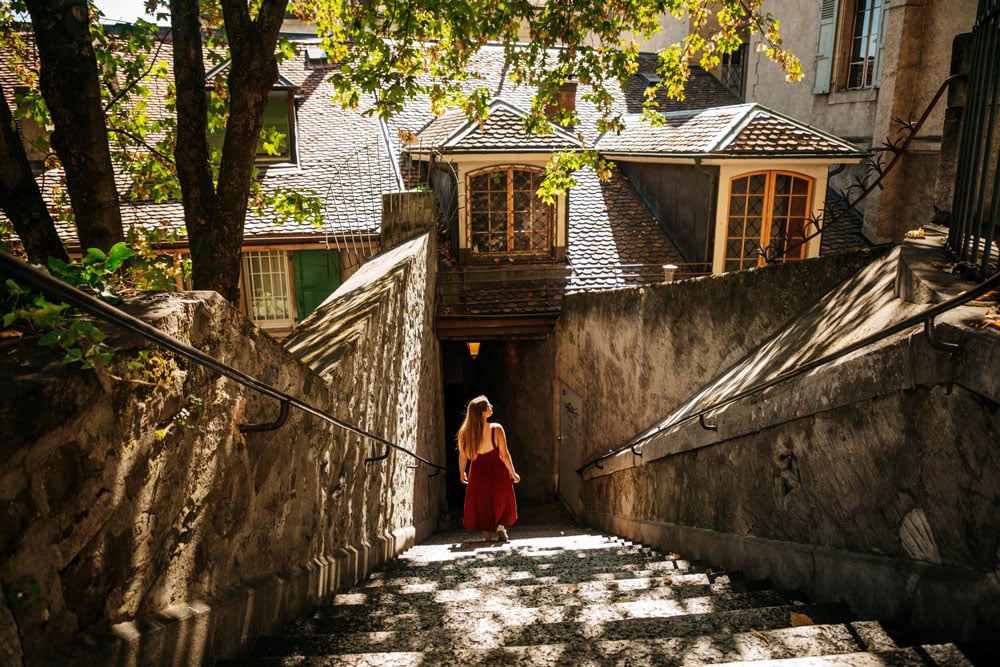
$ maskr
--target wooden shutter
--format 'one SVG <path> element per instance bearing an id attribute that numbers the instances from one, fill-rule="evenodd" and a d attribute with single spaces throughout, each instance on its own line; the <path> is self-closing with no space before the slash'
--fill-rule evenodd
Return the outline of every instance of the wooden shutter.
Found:
<path id="1" fill-rule="evenodd" d="M 814 94 L 825 94 L 830 93 L 834 47 L 836 40 L 836 31 L 838 0 L 822 0 L 818 29 L 818 43 L 815 73 Z"/>
<path id="2" fill-rule="evenodd" d="M 875 58 L 872 86 L 877 88 L 880 84 L 880 80 L 883 66 L 884 52 L 890 0 L 882 0 L 880 8 L 879 22 L 877 36 L 876 59 Z"/>

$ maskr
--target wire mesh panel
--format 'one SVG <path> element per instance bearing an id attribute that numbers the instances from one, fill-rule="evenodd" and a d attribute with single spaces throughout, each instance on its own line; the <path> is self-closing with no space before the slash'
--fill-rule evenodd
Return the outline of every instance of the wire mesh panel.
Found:
<path id="1" fill-rule="evenodd" d="M 295 323 L 290 291 L 288 257 L 284 251 L 269 250 L 243 253 L 243 280 L 245 300 L 249 317 L 259 325 L 269 327 L 290 327 Z"/>

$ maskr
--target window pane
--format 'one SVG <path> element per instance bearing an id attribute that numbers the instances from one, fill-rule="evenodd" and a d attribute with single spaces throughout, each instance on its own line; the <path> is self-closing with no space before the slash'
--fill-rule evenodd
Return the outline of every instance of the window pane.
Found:
<path id="1" fill-rule="evenodd" d="M 244 252 L 243 271 L 243 282 L 249 317 L 259 324 L 277 326 L 292 326 L 292 311 L 289 286 L 287 253 L 279 251 Z"/>
<path id="2" fill-rule="evenodd" d="M 554 208 L 541 202 L 535 194 L 541 177 L 540 172 L 527 169 L 503 168 L 469 177 L 470 228 L 472 233 L 473 251 L 495 253 L 524 252 L 550 252 L 552 248 L 552 225 Z M 488 231 L 488 238 L 483 238 L 479 244 L 475 234 L 481 228 Z"/>

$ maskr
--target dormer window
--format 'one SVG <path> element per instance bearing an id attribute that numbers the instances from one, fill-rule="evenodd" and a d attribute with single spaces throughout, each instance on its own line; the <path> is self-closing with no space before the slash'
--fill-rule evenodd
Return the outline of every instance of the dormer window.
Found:
<path id="1" fill-rule="evenodd" d="M 295 104 L 297 87 L 284 76 L 279 75 L 278 82 L 269 93 L 263 121 L 262 135 L 258 142 L 255 161 L 259 164 L 282 164 L 295 163 L 297 159 L 296 142 L 296 123 Z M 221 151 L 224 139 L 224 130 L 209 130 L 209 147 L 214 151 Z M 206 80 L 211 83 L 217 77 L 225 75 L 231 62 L 227 61 L 206 72 Z M 212 95 L 211 87 L 206 93 Z"/>
<path id="2" fill-rule="evenodd" d="M 270 91 L 268 101 L 264 116 L 263 135 L 258 144 L 256 156 L 258 162 L 295 162 L 295 118 L 294 95 L 292 90 L 278 89 Z"/>
<path id="3" fill-rule="evenodd" d="M 540 168 L 507 166 L 476 172 L 468 176 L 468 213 L 470 250 L 474 256 L 516 255 L 551 258 L 553 249 L 555 214 L 553 206 L 544 203 L 536 194 L 544 175 Z"/>
<path id="4" fill-rule="evenodd" d="M 306 67 L 315 68 L 324 67 L 330 65 L 330 60 L 328 54 L 323 48 L 313 46 L 305 48 L 305 63 Z"/>

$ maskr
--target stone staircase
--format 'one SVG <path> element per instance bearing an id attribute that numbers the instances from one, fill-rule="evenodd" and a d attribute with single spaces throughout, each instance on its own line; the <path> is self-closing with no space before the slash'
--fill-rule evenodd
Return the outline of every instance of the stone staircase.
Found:
<path id="1" fill-rule="evenodd" d="M 961 651 L 951 644 L 898 646 L 878 622 L 856 619 L 845 605 L 812 603 L 795 593 L 775 591 L 767 581 L 751 580 L 682 557 L 569 525 L 513 526 L 509 543 L 474 542 L 469 532 L 439 533 L 405 553 L 353 589 L 290 624 L 281 635 L 260 638 L 249 657 L 220 663 L 220 667 L 243 665 L 428 665 L 433 664 L 496 665 L 686 665 L 752 662 L 756 665 L 971 665 Z"/>

